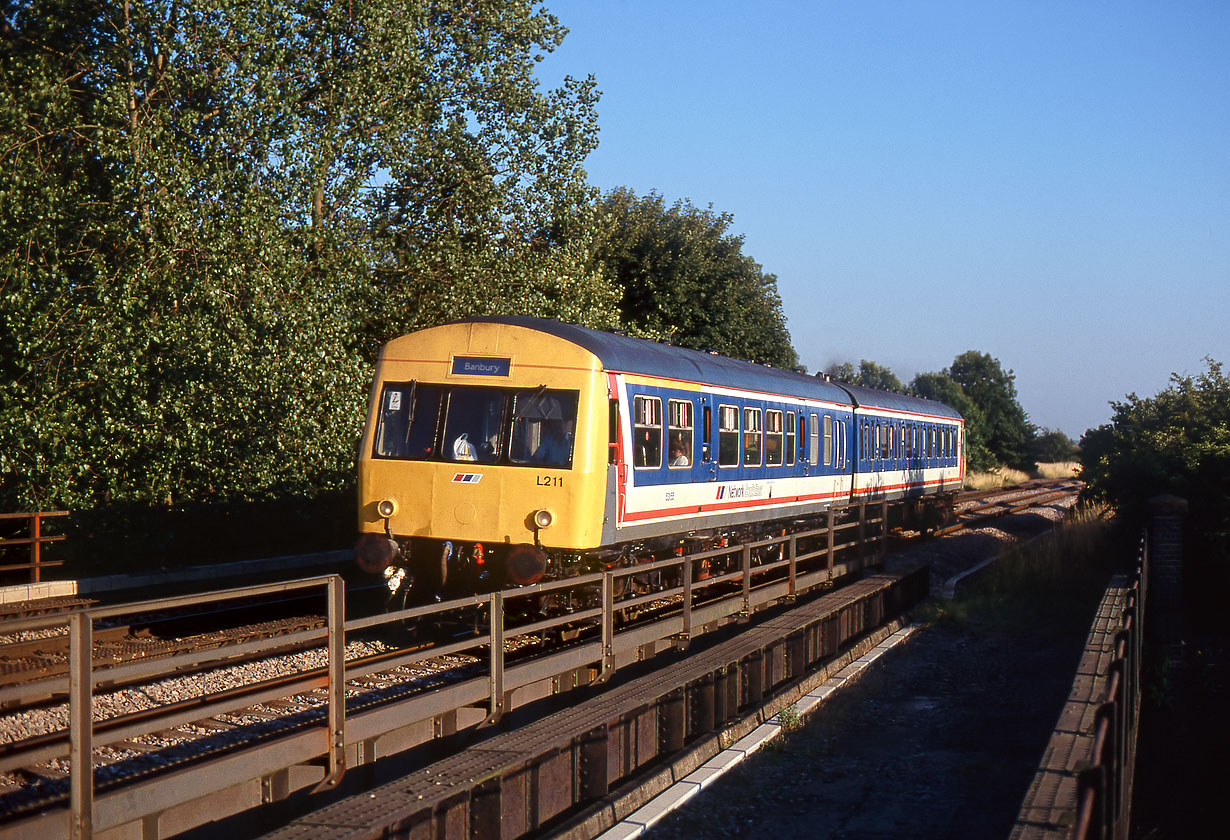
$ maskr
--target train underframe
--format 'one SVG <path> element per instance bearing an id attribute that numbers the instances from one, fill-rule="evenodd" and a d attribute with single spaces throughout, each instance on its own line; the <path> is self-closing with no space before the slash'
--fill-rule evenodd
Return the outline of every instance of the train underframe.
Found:
<path id="1" fill-rule="evenodd" d="M 361 539 L 355 553 L 364 572 L 381 574 L 387 591 L 386 610 L 396 610 L 472 595 L 633 566 L 813 531 L 827 527 L 829 511 L 825 509 L 812 515 L 686 532 L 580 551 L 525 544 L 482 543 L 368 534 Z M 883 533 L 912 531 L 926 533 L 952 521 L 955 493 L 949 493 L 888 501 Z M 643 575 L 618 576 L 616 598 L 647 594 L 677 585 L 678 571 L 654 570 Z M 596 592 L 574 591 L 544 597 L 536 610 L 542 615 L 558 615 L 593 606 Z M 734 571 L 740 561 L 740 552 L 732 550 L 703 560 L 696 570 L 697 580 Z M 751 550 L 753 566 L 781 560 L 784 544 L 777 542 Z M 832 508 L 836 526 L 860 517 L 860 508 L 875 508 L 885 503 L 878 501 Z"/>

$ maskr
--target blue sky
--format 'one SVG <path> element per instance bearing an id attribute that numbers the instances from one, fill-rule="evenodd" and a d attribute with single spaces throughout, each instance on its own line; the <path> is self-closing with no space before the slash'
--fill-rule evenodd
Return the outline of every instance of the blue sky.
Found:
<path id="1" fill-rule="evenodd" d="M 605 191 L 620 185 L 732 214 L 746 253 L 777 278 L 795 348 L 809 370 L 866 358 L 890 367 L 906 383 L 919 371 L 941 370 L 966 349 L 989 353 L 1014 372 L 1020 401 L 1034 423 L 1078 436 L 1110 419 L 1109 402 L 1132 392 L 1147 397 L 1166 387 L 1171 372 L 1199 374 L 1207 356 L 1230 362 L 1230 2 L 1191 2 L 784 2 L 549 0 L 545 4 L 571 31 L 563 46 L 541 65 L 543 82 L 593 73 L 601 90 L 599 147 L 586 161 L 591 183 Z"/>

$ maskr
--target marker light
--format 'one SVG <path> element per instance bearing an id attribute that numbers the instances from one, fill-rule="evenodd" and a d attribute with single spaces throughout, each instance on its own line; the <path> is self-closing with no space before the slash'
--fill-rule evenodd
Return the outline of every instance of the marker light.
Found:
<path id="1" fill-rule="evenodd" d="M 534 513 L 534 524 L 540 529 L 544 529 L 552 525 L 554 518 L 553 513 L 547 509 L 540 509 Z"/>
<path id="2" fill-rule="evenodd" d="M 396 501 L 388 498 L 377 503 L 377 513 L 383 518 L 387 519 L 392 517 L 397 511 L 398 507 Z"/>

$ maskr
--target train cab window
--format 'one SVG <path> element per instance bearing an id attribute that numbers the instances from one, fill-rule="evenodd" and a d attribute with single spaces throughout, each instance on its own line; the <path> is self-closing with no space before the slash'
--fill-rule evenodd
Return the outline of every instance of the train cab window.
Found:
<path id="1" fill-rule="evenodd" d="M 445 416 L 442 453 L 446 460 L 469 461 L 492 463 L 500 457 L 500 434 L 508 392 L 502 390 L 482 388 L 456 387 L 449 391 Z M 570 417 L 575 421 L 575 401 Z M 571 434 L 572 428 L 565 432 L 559 429 L 558 434 Z M 540 403 L 547 398 L 545 392 L 539 399 Z M 553 456 L 564 460 L 557 451 Z"/>
<path id="2" fill-rule="evenodd" d="M 783 416 L 781 410 L 766 410 L 765 417 L 765 461 L 768 466 L 781 466 L 784 459 L 784 434 L 782 426 Z"/>
<path id="3" fill-rule="evenodd" d="M 738 466 L 740 450 L 739 442 L 740 434 L 738 407 L 729 405 L 719 405 L 718 462 L 720 467 L 731 467 Z"/>
<path id="4" fill-rule="evenodd" d="M 832 465 L 833 457 L 833 419 L 831 415 L 826 414 L 823 418 L 823 438 L 824 442 L 823 461 L 824 465 L 828 466 Z"/>
<path id="5" fill-rule="evenodd" d="M 433 457 L 435 433 L 443 391 L 439 386 L 411 383 L 386 383 L 381 394 L 380 408 L 373 452 L 374 457 L 421 460 Z"/>
<path id="6" fill-rule="evenodd" d="M 793 466 L 796 461 L 796 414 L 792 411 L 787 411 L 785 417 L 785 462 L 787 466 Z"/>
<path id="7" fill-rule="evenodd" d="M 516 464 L 571 467 L 578 400 L 577 392 L 546 391 L 542 388 L 513 392 L 510 400 L 511 428 L 509 447 L 509 459 Z M 499 445 L 489 441 L 480 445 L 480 452 L 493 445 Z M 481 454 L 479 460 L 487 460 Z"/>
<path id="8" fill-rule="evenodd" d="M 744 451 L 743 462 L 744 466 L 760 466 L 762 459 L 762 413 L 760 409 L 754 408 L 743 408 L 743 421 Z"/>
<path id="9" fill-rule="evenodd" d="M 809 442 L 808 461 L 810 465 L 815 466 L 819 463 L 820 445 L 820 428 L 818 414 L 810 414 L 809 429 Z"/>
<path id="10" fill-rule="evenodd" d="M 669 455 L 668 466 L 673 469 L 689 468 L 692 464 L 694 449 L 694 405 L 689 401 L 672 399 L 668 401 L 669 421 L 668 425 Z"/>
<path id="11" fill-rule="evenodd" d="M 636 469 L 656 469 L 662 465 L 662 427 L 661 398 L 639 395 L 634 397 L 633 410 L 633 464 Z"/>

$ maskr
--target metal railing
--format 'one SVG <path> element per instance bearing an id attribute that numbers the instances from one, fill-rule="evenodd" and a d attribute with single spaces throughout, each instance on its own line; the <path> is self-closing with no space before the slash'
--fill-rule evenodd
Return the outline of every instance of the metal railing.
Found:
<path id="1" fill-rule="evenodd" d="M 0 558 L 4 557 L 7 549 L 19 546 L 29 546 L 29 560 L 25 563 L 0 565 L 0 573 L 14 571 L 28 570 L 31 584 L 41 582 L 41 569 L 64 565 L 62 560 L 44 560 L 41 555 L 41 546 L 46 543 L 62 541 L 66 538 L 62 535 L 47 536 L 42 533 L 42 520 L 46 518 L 62 517 L 70 514 L 66 511 L 47 511 L 43 512 L 15 513 L 0 514 L 0 521 L 26 519 L 28 523 L 28 537 L 0 537 Z"/>
<path id="2" fill-rule="evenodd" d="M 827 523 L 814 529 L 588 575 L 345 621 L 341 579 L 336 575 L 6 622 L 6 634 L 66 626 L 70 636 L 69 675 L 0 690 L 0 708 L 67 694 L 68 729 L 0 746 L 0 773 L 69 756 L 69 812 L 47 813 L 5 826 L 14 838 L 47 836 L 48 831 L 84 839 L 249 779 L 262 779 L 293 765 L 322 764 L 325 772 L 317 787 L 334 785 L 345 771 L 347 747 L 363 750 L 356 761 L 371 761 L 369 745 L 388 732 L 478 705 L 489 724 L 502 717 L 510 692 L 579 667 L 594 667 L 597 682 L 611 677 L 621 658 L 632 662 L 643 645 L 662 640 L 688 638 L 704 628 L 801 593 L 873 564 L 882 555 L 886 533 L 886 505 L 857 506 L 858 518 L 838 523 L 830 512 Z M 165 661 L 140 661 L 98 669 L 91 657 L 94 623 L 121 616 L 312 588 L 323 590 L 328 603 L 328 626 L 277 638 L 279 648 L 292 640 L 326 646 L 326 666 L 148 710 L 95 721 L 94 697 L 101 690 L 160 679 L 178 671 L 222 667 L 274 644 L 263 639 Z M 313 690 L 326 692 L 322 707 L 273 743 L 242 749 L 237 757 L 213 759 L 187 785 L 182 778 L 142 780 L 140 798 L 109 783 L 103 797 L 96 796 L 95 749 Z M 346 682 L 435 658 L 468 652 L 487 666 L 478 673 L 391 704 L 360 702 L 347 714 Z M 473 633 L 420 648 L 398 647 L 346 660 L 345 638 L 385 627 L 441 621 L 451 615 L 473 624 Z M 513 638 L 579 628 L 579 639 L 557 652 L 526 661 L 507 662 L 504 643 Z M 505 615 L 530 615 L 550 599 L 569 605 L 563 613 L 506 628 Z M 652 609 L 648 620 L 631 622 L 628 618 L 640 609 Z M 653 591 L 637 592 L 651 576 L 658 576 Z M 841 542 L 842 532 L 856 529 L 860 538 Z M 709 572 L 725 558 L 727 571 Z"/>
<path id="3" fill-rule="evenodd" d="M 1126 838 L 1130 805 L 1131 784 L 1140 707 L 1140 678 L 1143 644 L 1143 619 L 1148 568 L 1148 540 L 1142 537 L 1135 574 L 1113 643 L 1113 657 L 1109 667 L 1103 701 L 1098 709 L 1089 757 L 1089 766 L 1078 774 L 1077 812 L 1072 834 L 1074 840 Z"/>

